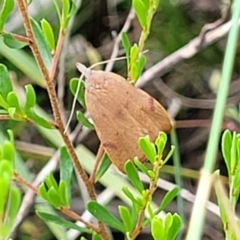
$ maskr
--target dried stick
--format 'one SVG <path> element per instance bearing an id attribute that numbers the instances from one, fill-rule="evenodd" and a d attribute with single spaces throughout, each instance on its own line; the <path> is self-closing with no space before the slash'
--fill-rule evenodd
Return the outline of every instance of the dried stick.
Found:
<path id="1" fill-rule="evenodd" d="M 171 70 L 178 64 L 183 61 L 192 57 L 205 48 L 214 43 L 225 36 L 228 32 L 230 28 L 232 22 L 228 22 L 223 25 L 220 26 L 213 30 L 206 33 L 204 41 L 200 49 L 201 39 L 202 35 L 195 38 L 186 45 L 181 48 L 165 58 L 155 65 L 147 70 L 143 74 L 137 82 L 136 86 L 141 87 L 142 87 L 153 80 L 156 76 L 162 76 Z"/>

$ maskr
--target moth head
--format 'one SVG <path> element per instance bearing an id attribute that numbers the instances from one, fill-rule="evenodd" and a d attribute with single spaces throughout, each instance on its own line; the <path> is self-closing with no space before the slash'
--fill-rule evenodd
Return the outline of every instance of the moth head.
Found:
<path id="1" fill-rule="evenodd" d="M 76 62 L 76 65 L 77 69 L 81 72 L 84 77 L 85 75 L 86 80 L 87 79 L 91 76 L 92 72 L 93 71 L 89 68 L 88 68 L 84 65 L 78 62 L 77 64 Z"/>

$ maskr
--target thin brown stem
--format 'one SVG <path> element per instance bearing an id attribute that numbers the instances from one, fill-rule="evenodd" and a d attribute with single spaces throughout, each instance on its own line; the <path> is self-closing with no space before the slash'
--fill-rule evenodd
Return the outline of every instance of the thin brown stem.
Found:
<path id="1" fill-rule="evenodd" d="M 30 47 L 36 60 L 41 71 L 47 83 L 47 89 L 51 104 L 53 111 L 54 118 L 58 126 L 58 129 L 65 143 L 69 153 L 76 168 L 78 173 L 81 177 L 83 181 L 86 186 L 90 198 L 95 200 L 96 198 L 95 192 L 93 186 L 90 182 L 86 173 L 83 169 L 78 158 L 76 154 L 73 146 L 67 134 L 64 133 L 64 125 L 62 120 L 58 102 L 56 93 L 54 83 L 51 77 L 53 78 L 55 69 L 55 65 L 53 65 L 52 69 L 49 73 L 45 65 L 35 40 L 27 10 L 26 2 L 23 0 L 18 0 L 19 9 L 22 15 L 24 24 L 26 31 L 27 36 L 33 41 L 30 43 Z"/>
<path id="2" fill-rule="evenodd" d="M 21 184 L 32 190 L 35 194 L 39 194 L 38 189 L 34 187 L 34 186 L 29 183 L 24 179 L 16 172 L 14 172 L 14 179 Z"/>
<path id="3" fill-rule="evenodd" d="M 143 227 L 143 222 L 145 215 L 145 210 L 150 200 L 150 198 L 154 193 L 157 187 L 157 183 L 159 174 L 159 171 L 162 165 L 162 160 L 159 160 L 159 161 L 155 163 L 153 167 L 153 171 L 155 174 L 155 178 L 150 180 L 150 183 L 148 192 L 144 198 L 144 203 L 140 212 L 138 216 L 137 222 L 134 230 L 132 231 L 131 236 L 134 239 L 138 236 L 141 231 Z"/>
<path id="4" fill-rule="evenodd" d="M 61 207 L 60 210 L 63 213 L 67 216 L 76 221 L 82 222 L 82 223 L 86 225 L 86 227 L 92 230 L 97 233 L 99 233 L 99 230 L 97 226 L 93 225 L 93 224 L 86 221 L 80 216 L 74 212 L 70 209 L 65 207 Z"/>
<path id="5" fill-rule="evenodd" d="M 47 83 L 47 89 L 53 111 L 54 118 L 58 126 L 58 129 L 63 139 L 70 156 L 75 166 L 77 172 L 81 177 L 85 185 L 88 192 L 89 196 L 92 200 L 96 200 L 96 196 L 93 184 L 92 185 L 78 158 L 75 151 L 72 143 L 69 137 L 65 131 L 65 129 L 61 114 L 54 83 L 53 78 L 54 78 L 58 59 L 60 55 L 62 45 L 64 37 L 64 35 L 61 35 L 59 42 L 58 41 L 56 52 L 54 57 L 52 67 L 49 73 L 47 69 L 42 58 L 34 37 L 33 31 L 31 26 L 30 21 L 27 10 L 26 2 L 23 0 L 18 0 L 19 9 L 22 15 L 24 24 L 26 31 L 27 36 L 33 41 L 29 45 L 35 58 L 38 65 L 43 75 L 43 76 Z M 108 234 L 103 223 L 99 222 L 99 227 L 100 235 L 106 240 L 110 239 Z"/>
<path id="6" fill-rule="evenodd" d="M 1 115 L 0 116 L 0 120 L 11 120 L 12 119 L 9 115 L 5 114 L 7 115 L 3 114 Z"/>
<path id="7" fill-rule="evenodd" d="M 49 77 L 52 82 L 55 76 L 57 67 L 61 52 L 64 41 L 65 36 L 65 32 L 61 27 L 60 29 L 58 39 L 58 40 L 55 52 L 53 58 L 50 72 Z"/>
<path id="8" fill-rule="evenodd" d="M 27 122 L 34 123 L 32 119 L 28 118 L 27 116 L 23 116 L 15 113 L 14 116 L 15 117 L 22 120 L 23 121 Z M 0 121 L 3 120 L 10 120 L 14 119 L 9 115 L 5 114 L 1 114 L 3 115 L 0 115 Z M 58 126 L 55 122 L 51 121 L 49 121 L 49 123 L 52 127 L 57 129 L 58 127 Z"/>
<path id="9" fill-rule="evenodd" d="M 102 143 L 101 143 L 99 147 L 95 162 L 94 167 L 91 173 L 90 178 L 91 183 L 93 184 L 95 183 L 95 179 L 97 170 L 102 158 L 104 153 L 104 149 Z"/>
<path id="10" fill-rule="evenodd" d="M 20 35 L 12 33 L 6 32 L 5 31 L 2 33 L 7 34 L 9 34 L 14 38 L 19 41 L 27 44 L 30 44 L 31 40 L 31 39 L 25 36 Z"/>

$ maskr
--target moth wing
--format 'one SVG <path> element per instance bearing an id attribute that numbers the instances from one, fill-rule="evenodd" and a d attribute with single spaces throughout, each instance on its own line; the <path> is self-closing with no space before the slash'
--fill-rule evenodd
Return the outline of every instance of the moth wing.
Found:
<path id="1" fill-rule="evenodd" d="M 138 92 L 136 100 L 136 103 L 140 102 L 140 106 L 141 112 L 142 117 L 140 118 L 143 125 L 144 125 L 146 118 L 148 119 L 149 123 L 145 123 L 151 128 L 151 126 L 153 130 L 158 132 L 161 131 L 168 133 L 170 132 L 172 127 L 170 118 L 169 118 L 168 114 L 162 105 L 156 100 L 148 94 L 142 90 L 140 89 L 136 89 L 137 93 Z M 146 116 L 148 117 L 143 117 Z"/>
<path id="2" fill-rule="evenodd" d="M 141 90 L 134 87 L 128 83 L 125 79 L 118 75 L 111 73 L 96 72 L 88 81 L 87 88 L 85 94 L 86 102 L 89 113 L 95 124 L 97 134 L 111 160 L 120 171 L 124 171 L 124 163 L 129 159 L 133 159 L 136 155 L 141 161 L 145 158 L 138 146 L 138 138 L 149 134 L 151 140 L 155 140 L 159 131 L 169 131 L 171 128 L 171 124 L 167 114 L 163 107 L 159 103 L 146 93 Z"/>

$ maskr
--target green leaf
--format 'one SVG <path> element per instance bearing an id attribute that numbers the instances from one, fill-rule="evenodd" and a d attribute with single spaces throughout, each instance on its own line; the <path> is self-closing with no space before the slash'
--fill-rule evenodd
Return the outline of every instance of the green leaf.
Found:
<path id="1" fill-rule="evenodd" d="M 5 212 L 5 209 L 8 198 L 9 190 L 13 174 L 13 170 L 12 166 L 9 162 L 8 160 L 1 160 L 0 163 L 0 184 L 1 188 L 0 195 L 0 216 L 4 216 Z"/>
<path id="2" fill-rule="evenodd" d="M 138 143 L 140 148 L 145 155 L 150 161 L 151 163 L 155 163 L 154 162 L 156 158 L 156 153 L 157 155 L 155 147 L 156 146 L 152 143 L 151 142 L 149 136 L 144 136 L 146 137 L 141 137 L 140 136 L 139 141 Z"/>
<path id="3" fill-rule="evenodd" d="M 34 34 L 35 39 L 39 50 L 44 63 L 47 69 L 50 70 L 51 66 L 52 58 L 50 50 L 48 45 L 46 42 L 45 38 L 39 25 L 33 18 L 30 18 L 30 20 Z"/>
<path id="4" fill-rule="evenodd" d="M 75 0 L 71 0 L 71 7 L 69 12 L 65 21 L 64 28 L 64 29 L 68 29 L 67 28 L 69 21 L 73 15 L 77 12 L 78 8 L 78 7 Z"/>
<path id="5" fill-rule="evenodd" d="M 171 203 L 174 198 L 178 195 L 179 191 L 179 187 L 176 186 L 176 187 L 168 191 L 165 195 L 160 204 L 160 205 L 156 211 L 154 211 L 154 215 L 156 216 L 157 215 L 163 210 L 166 208 L 169 203 Z M 144 226 L 150 225 L 149 224 L 150 222 L 148 218 L 146 221 L 145 219 Z"/>
<path id="6" fill-rule="evenodd" d="M 69 191 L 68 191 L 66 182 L 61 179 L 59 185 L 59 193 L 61 201 L 61 205 L 65 206 L 66 207 L 70 207 L 70 202 Z"/>
<path id="7" fill-rule="evenodd" d="M 47 42 L 49 47 L 51 51 L 55 50 L 55 39 L 52 28 L 50 24 L 46 19 L 42 19 L 41 22 L 41 26 L 43 33 L 44 36 Z"/>
<path id="8" fill-rule="evenodd" d="M 80 123 L 84 126 L 92 130 L 94 130 L 94 125 L 89 122 L 89 121 L 81 111 L 77 111 L 77 119 L 79 123 Z"/>
<path id="9" fill-rule="evenodd" d="M 155 143 L 157 147 L 158 151 L 158 155 L 162 155 L 164 151 L 167 141 L 167 137 L 166 133 L 162 132 L 159 132 L 158 136 L 155 141 Z"/>
<path id="10" fill-rule="evenodd" d="M 14 8 L 14 0 L 4 0 L 1 12 L 0 13 L 0 33 L 3 30 L 4 26 L 5 23 L 8 17 L 13 10 Z"/>
<path id="11" fill-rule="evenodd" d="M 2 114 L 6 115 L 4 114 L 8 114 L 8 111 L 4 109 L 0 109 L 0 115 Z M 0 105 L 1 107 L 1 102 Z M 0 94 L 0 96 L 1 96 L 1 95 Z"/>
<path id="12" fill-rule="evenodd" d="M 131 45 L 128 37 L 126 32 L 122 32 L 121 37 L 122 42 L 127 58 L 127 64 L 129 67 L 130 58 L 129 60 L 130 56 L 130 51 Z"/>
<path id="13" fill-rule="evenodd" d="M 102 240 L 102 239 L 97 233 L 93 233 L 92 236 L 92 240 Z"/>
<path id="14" fill-rule="evenodd" d="M 71 182 L 73 171 L 73 164 L 70 156 L 69 155 L 67 150 L 65 146 L 60 148 L 60 179 L 64 181 L 66 183 L 67 193 L 67 200 L 69 204 L 71 200 Z"/>
<path id="15" fill-rule="evenodd" d="M 87 208 L 90 213 L 99 220 L 103 222 L 109 226 L 119 230 L 119 231 L 124 232 L 125 232 L 125 229 L 123 224 L 114 216 L 104 207 L 95 201 L 89 201 L 87 204 Z"/>
<path id="16" fill-rule="evenodd" d="M 177 214 L 176 213 L 173 215 L 173 219 L 171 227 L 170 227 L 168 232 L 167 239 L 171 239 L 172 240 L 176 239 L 177 236 L 180 230 L 182 225 L 182 221 L 181 217 Z"/>
<path id="17" fill-rule="evenodd" d="M 228 174 L 230 177 L 231 169 L 231 151 L 232 139 L 232 135 L 230 131 L 229 130 L 225 130 L 225 132 L 223 133 L 221 145 L 222 147 L 222 153 L 225 161 L 226 167 L 227 165 Z"/>
<path id="18" fill-rule="evenodd" d="M 147 15 L 148 9 L 145 4 L 144 4 L 142 0 L 133 0 L 132 5 L 135 11 L 139 21 L 142 28 L 146 28 L 147 24 Z"/>
<path id="19" fill-rule="evenodd" d="M 167 192 L 162 200 L 158 210 L 157 213 L 158 213 L 166 208 L 169 203 L 171 203 L 174 198 L 178 195 L 179 191 L 179 187 L 177 186 Z"/>
<path id="20" fill-rule="evenodd" d="M 139 53 L 139 63 L 138 74 L 137 78 L 141 75 L 143 70 L 146 63 L 146 56 L 143 54 Z"/>
<path id="21" fill-rule="evenodd" d="M 5 212 L 5 207 L 7 203 L 8 195 L 10 184 L 11 177 L 10 179 L 5 179 L 1 177 L 0 178 L 0 183 L 1 187 L 0 196 L 0 215 L 3 216 L 4 216 Z"/>
<path id="22" fill-rule="evenodd" d="M 3 99 L 5 100 L 7 99 L 7 95 L 13 90 L 11 80 L 9 76 L 7 67 L 5 65 L 1 64 L 0 65 L 0 93 Z M 2 101 L 0 102 L 3 107 L 2 103 L 3 104 L 4 104 L 6 109 L 6 106 Z"/>
<path id="23" fill-rule="evenodd" d="M 100 165 L 97 171 L 96 178 L 95 176 L 96 181 L 100 179 L 105 173 L 107 171 L 111 164 L 111 162 L 107 154 L 105 152 L 103 156 L 104 157 L 102 157 Z"/>
<path id="24" fill-rule="evenodd" d="M 28 84 L 30 85 L 26 85 L 25 87 L 26 93 L 26 98 L 25 96 L 26 100 L 24 108 L 26 112 L 27 111 L 34 107 L 36 103 L 36 96 L 35 91 L 32 85 Z"/>
<path id="25" fill-rule="evenodd" d="M 50 182 L 50 186 L 52 186 L 56 191 L 57 189 L 57 192 L 59 187 L 57 182 L 52 172 L 51 171 L 48 177 L 48 178 Z"/>
<path id="26" fill-rule="evenodd" d="M 16 49 L 20 49 L 26 46 L 27 44 L 28 46 L 28 43 L 20 41 L 13 36 L 12 34 L 8 33 L 4 33 L 2 34 L 3 40 L 3 41 L 7 47 L 8 46 L 10 48 Z"/>
<path id="27" fill-rule="evenodd" d="M 131 232 L 133 230 L 134 226 L 132 221 L 130 212 L 128 208 L 124 206 L 118 206 L 120 216 L 125 227 L 125 232 Z"/>
<path id="28" fill-rule="evenodd" d="M 66 147 L 65 146 L 60 148 L 60 178 L 66 182 L 66 183 L 70 183 L 71 181 L 73 169 L 73 166 L 72 162 L 71 157 L 70 157 Z"/>
<path id="29" fill-rule="evenodd" d="M 229 166 L 231 167 L 230 172 L 231 174 L 235 172 L 235 167 L 236 169 L 238 159 L 235 157 L 237 157 L 236 154 L 237 141 L 236 132 L 233 132 L 232 138 L 232 142 L 230 152 L 231 165 Z"/>
<path id="30" fill-rule="evenodd" d="M 12 145 L 14 146 L 14 142 L 15 138 L 14 140 L 14 134 L 12 130 L 10 129 L 8 129 L 7 132 L 9 136 L 9 140 Z"/>
<path id="31" fill-rule="evenodd" d="M 136 168 L 131 160 L 129 160 L 125 163 L 124 168 L 126 173 L 130 181 L 137 190 L 138 190 L 141 194 L 144 189 L 143 183 L 141 181 L 139 177 L 139 175 Z"/>
<path id="32" fill-rule="evenodd" d="M 164 226 L 165 224 L 165 235 L 168 235 L 169 230 L 172 225 L 173 221 L 173 217 L 171 213 L 167 213 L 165 217 Z"/>
<path id="33" fill-rule="evenodd" d="M 135 83 L 138 77 L 139 67 L 138 61 L 135 61 L 131 66 L 131 71 L 130 72 L 132 81 L 133 80 L 134 80 L 134 84 Z"/>
<path id="34" fill-rule="evenodd" d="M 0 178 L 3 178 L 8 180 L 12 178 L 13 176 L 13 167 L 11 163 L 7 160 L 6 159 L 2 159 L 0 162 Z"/>
<path id="35" fill-rule="evenodd" d="M 62 10 L 63 20 L 63 26 L 66 27 L 67 25 L 67 20 L 70 8 L 70 1 L 68 0 L 62 0 L 62 5 L 63 3 L 62 7 L 63 6 Z"/>
<path id="36" fill-rule="evenodd" d="M 151 233 L 154 239 L 155 240 L 165 239 L 165 236 L 163 223 L 162 219 L 160 219 L 156 217 L 151 221 Z"/>
<path id="37" fill-rule="evenodd" d="M 136 62 L 137 58 L 138 60 L 139 49 L 138 45 L 136 43 L 131 47 L 130 52 L 130 56 L 131 66 L 133 66 Z"/>
<path id="38" fill-rule="evenodd" d="M 53 0 L 53 2 L 55 9 L 56 10 L 59 22 L 59 24 L 63 24 L 62 23 L 61 20 L 62 22 L 61 17 L 62 19 L 61 15 L 59 5 L 57 0 Z"/>
<path id="39" fill-rule="evenodd" d="M 48 191 L 48 202 L 54 206 L 55 208 L 59 208 L 61 205 L 61 200 L 58 192 L 52 185 Z"/>
<path id="40" fill-rule="evenodd" d="M 78 95 L 77 98 L 78 102 L 85 108 L 83 109 L 86 109 L 85 96 L 84 98 L 85 92 L 85 82 L 81 80 L 77 79 L 79 78 L 72 78 L 70 81 L 70 89 L 73 95 L 75 96 L 78 88 L 78 84 L 80 84 Z M 80 83 L 79 82 L 80 80 Z"/>
<path id="41" fill-rule="evenodd" d="M 41 117 L 34 112 L 33 108 L 30 109 L 26 111 L 25 112 L 25 113 L 27 116 L 29 118 L 35 123 L 38 125 L 39 125 L 45 128 L 51 129 L 53 128 L 51 124 L 45 119 Z"/>
<path id="42" fill-rule="evenodd" d="M 9 161 L 12 165 L 13 167 L 15 156 L 15 150 L 13 144 L 9 141 L 5 141 L 3 145 L 2 151 L 3 157 L 3 159 L 5 159 Z"/>
<path id="43" fill-rule="evenodd" d="M 149 216 L 149 219 L 152 220 L 155 216 L 155 215 L 152 208 L 151 203 L 152 202 L 148 202 L 147 207 L 147 212 Z"/>
<path id="44" fill-rule="evenodd" d="M 166 163 L 170 158 L 173 154 L 175 149 L 175 146 L 172 145 L 170 150 L 167 155 L 164 159 L 164 164 L 166 164 Z"/>
<path id="45" fill-rule="evenodd" d="M 138 217 L 139 216 L 139 212 L 141 208 L 141 206 L 137 203 L 133 202 L 131 208 L 131 220 L 133 228 L 136 226 Z"/>
<path id="46" fill-rule="evenodd" d="M 9 199 L 9 204 L 8 217 L 9 227 L 11 227 L 13 225 L 14 221 L 19 209 L 21 201 L 21 194 L 18 188 L 13 186 L 12 186 L 10 190 Z"/>
<path id="47" fill-rule="evenodd" d="M 81 232 L 87 233 L 91 233 L 91 230 L 90 230 L 86 228 L 79 227 L 79 226 L 71 222 L 61 218 L 59 216 L 47 213 L 46 212 L 36 211 L 37 215 L 43 220 L 46 222 L 51 222 L 62 226 L 66 228 L 74 229 Z"/>
<path id="48" fill-rule="evenodd" d="M 48 201 L 48 193 L 44 183 L 45 182 L 41 183 L 39 187 L 38 186 L 39 195 L 43 198 Z"/>
<path id="49" fill-rule="evenodd" d="M 19 103 L 18 97 L 17 96 L 15 92 L 10 92 L 7 97 L 7 101 L 10 107 L 14 107 L 16 109 L 16 113 L 18 113 L 20 115 L 24 115 L 24 113 Z"/>
<path id="50" fill-rule="evenodd" d="M 1 105 L 4 109 L 8 109 L 9 107 L 9 106 L 0 93 L 0 107 Z M 0 80 L 1 82 L 1 78 L 0 76 Z M 1 111 L 3 110 L 1 109 L 0 109 Z M 5 112 L 2 113 L 5 114 Z M 0 89 L 1 91 L 1 87 Z"/>
<path id="51" fill-rule="evenodd" d="M 149 177 L 150 177 L 148 168 L 140 161 L 139 160 L 136 156 L 133 161 L 134 161 L 135 165 L 144 173 Z"/>
<path id="52" fill-rule="evenodd" d="M 68 15 L 73 16 L 76 12 L 77 14 L 78 9 L 77 2 L 77 0 L 71 0 L 71 5 L 70 14 Z"/>
<path id="53" fill-rule="evenodd" d="M 46 185 L 47 189 L 50 189 L 52 186 L 51 180 L 49 176 L 47 176 L 44 181 Z"/>
<path id="54" fill-rule="evenodd" d="M 142 206 L 142 202 L 138 200 L 138 199 L 134 197 L 132 193 L 131 193 L 127 187 L 123 187 L 122 190 L 127 197 L 131 200 L 133 204 L 135 203 L 141 207 Z"/>
<path id="55" fill-rule="evenodd" d="M 141 0 L 144 4 L 147 10 L 148 9 L 149 11 L 150 6 L 152 6 L 154 1 L 156 0 L 151 1 L 149 0 Z"/>

